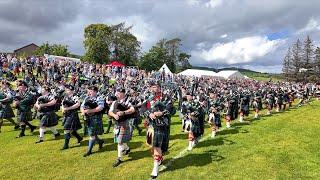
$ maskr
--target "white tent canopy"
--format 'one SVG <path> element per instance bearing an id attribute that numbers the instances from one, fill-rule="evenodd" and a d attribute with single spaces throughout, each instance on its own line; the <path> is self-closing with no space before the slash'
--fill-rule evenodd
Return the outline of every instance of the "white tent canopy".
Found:
<path id="1" fill-rule="evenodd" d="M 218 78 L 231 79 L 245 79 L 245 75 L 244 77 L 239 71 L 225 70 L 223 71 L 219 71 L 221 72 L 216 73 L 216 75 Z"/>
<path id="2" fill-rule="evenodd" d="M 172 73 L 166 64 L 162 64 L 164 65 L 159 69 L 159 72 L 163 72 L 164 69 L 165 73 L 166 74 L 172 74 Z"/>
<path id="3" fill-rule="evenodd" d="M 212 71 L 203 70 L 193 69 L 188 69 L 186 70 L 181 72 L 177 75 L 192 76 L 198 77 L 207 76 L 216 76 L 216 73 Z"/>

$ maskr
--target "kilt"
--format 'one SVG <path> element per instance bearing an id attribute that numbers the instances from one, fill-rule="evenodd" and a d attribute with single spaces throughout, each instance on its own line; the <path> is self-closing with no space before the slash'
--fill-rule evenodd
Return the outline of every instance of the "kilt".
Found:
<path id="1" fill-rule="evenodd" d="M 130 141 L 132 137 L 132 129 L 133 129 L 130 124 L 131 124 L 132 120 L 133 119 L 128 119 L 128 120 L 121 122 L 116 122 L 116 124 L 114 126 L 114 142 L 120 144 L 122 143 L 126 143 Z"/>
<path id="2" fill-rule="evenodd" d="M 243 105 L 240 111 L 245 115 L 243 116 L 248 116 L 249 114 L 249 105 Z"/>
<path id="3" fill-rule="evenodd" d="M 194 135 L 196 137 L 200 136 L 201 132 L 201 128 L 199 119 L 195 119 L 197 120 L 192 120 L 192 126 L 191 131 Z"/>
<path id="4" fill-rule="evenodd" d="M 162 152 L 166 152 L 168 150 L 169 142 L 169 134 L 168 127 L 156 127 L 155 129 L 154 127 L 154 132 L 153 136 L 152 145 L 154 147 L 161 148 Z"/>
<path id="5" fill-rule="evenodd" d="M 218 127 L 222 127 L 221 122 L 221 118 L 220 114 L 215 114 L 214 123 L 214 125 Z"/>
<path id="6" fill-rule="evenodd" d="M 17 120 L 19 123 L 22 122 L 32 121 L 32 114 L 31 110 L 23 111 L 17 110 Z"/>
<path id="7" fill-rule="evenodd" d="M 11 104 L 5 104 L 7 105 L 2 105 L 2 108 L 0 110 L 0 119 L 9 119 L 15 117 L 13 110 L 10 105 Z"/>
<path id="8" fill-rule="evenodd" d="M 50 112 L 41 113 L 41 111 L 38 115 L 38 119 L 39 117 L 40 122 L 39 126 L 42 127 L 42 126 L 45 127 L 52 127 L 58 125 L 58 118 L 55 112 L 54 111 L 50 111 Z"/>
<path id="9" fill-rule="evenodd" d="M 90 136 L 102 135 L 104 132 L 102 120 L 102 114 L 96 114 L 98 115 L 86 116 L 86 121 L 88 133 L 89 137 Z"/>
<path id="10" fill-rule="evenodd" d="M 64 130 L 67 130 L 76 131 L 82 128 L 79 117 L 77 112 L 71 112 L 67 114 L 66 114 L 63 119 L 63 123 L 62 123 L 64 127 Z"/>

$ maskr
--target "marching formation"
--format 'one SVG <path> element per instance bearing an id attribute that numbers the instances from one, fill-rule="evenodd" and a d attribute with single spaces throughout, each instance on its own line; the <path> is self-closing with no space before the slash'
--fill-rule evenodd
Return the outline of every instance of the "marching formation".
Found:
<path id="1" fill-rule="evenodd" d="M 261 82 L 253 80 L 222 80 L 210 78 L 200 78 L 171 75 L 155 72 L 149 73 L 133 68 L 121 68 L 90 64 L 61 61 L 50 61 L 44 58 L 30 58 L 24 61 L 9 61 L 2 55 L 1 60 L 1 73 L 7 75 L 1 80 L 0 103 L 0 132 L 4 120 L 9 122 L 13 125 L 15 130 L 21 130 L 16 138 L 22 138 L 26 135 L 25 131 L 28 126 L 31 133 L 38 130 L 39 136 L 36 143 L 45 143 L 44 134 L 49 129 L 55 139 L 62 135 L 57 131 L 57 124 L 62 123 L 64 135 L 64 143 L 61 149 L 68 150 L 71 137 L 75 137 L 78 143 L 83 142 L 84 136 L 88 136 L 89 140 L 87 151 L 83 156 L 87 157 L 93 154 L 92 150 L 95 144 L 102 150 L 105 141 L 98 136 L 109 132 L 113 125 L 114 142 L 117 146 L 118 153 L 112 167 L 116 167 L 123 163 L 122 157 L 130 153 L 130 141 L 135 128 L 140 135 L 143 130 L 140 126 L 141 121 L 146 132 L 146 142 L 151 148 L 153 159 L 153 169 L 151 173 L 151 178 L 157 178 L 159 171 L 159 167 L 163 161 L 164 153 L 168 151 L 170 136 L 171 117 L 178 113 L 181 120 L 182 132 L 187 134 L 186 144 L 191 151 L 204 134 L 205 124 L 208 123 L 211 127 L 210 133 L 212 138 L 218 135 L 224 121 L 226 128 L 231 128 L 234 121 L 244 122 L 252 110 L 255 120 L 262 115 L 262 109 L 266 109 L 266 115 L 270 116 L 274 111 L 279 112 L 291 108 L 294 101 L 298 99 L 298 106 L 308 102 L 311 96 L 320 96 L 320 86 L 316 84 L 309 84 L 282 82 Z M 37 118 L 40 123 L 36 126 L 30 123 Z M 105 132 L 103 123 L 107 123 L 107 129 Z M 103 122 L 103 117 L 107 117 L 108 122 Z M 62 111 L 62 117 L 58 116 L 58 111 Z M 17 80 L 17 76 L 22 76 L 22 80 Z M 78 131 L 83 129 L 83 136 Z"/>

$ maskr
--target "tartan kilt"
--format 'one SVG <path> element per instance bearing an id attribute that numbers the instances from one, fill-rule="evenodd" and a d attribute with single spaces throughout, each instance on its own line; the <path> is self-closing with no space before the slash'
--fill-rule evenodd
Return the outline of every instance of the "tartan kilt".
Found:
<path id="1" fill-rule="evenodd" d="M 241 109 L 240 111 L 245 115 L 243 116 L 249 116 L 249 105 L 244 105 Z"/>
<path id="2" fill-rule="evenodd" d="M 53 111 L 49 111 L 51 112 L 40 113 L 39 112 L 38 117 L 40 121 L 40 122 L 39 126 L 42 127 L 40 126 L 47 127 L 52 127 L 58 125 L 58 118 L 55 112 Z"/>
<path id="3" fill-rule="evenodd" d="M 121 122 L 116 122 L 114 126 L 114 142 L 120 144 L 122 143 L 126 143 L 130 141 L 132 137 L 132 129 L 131 125 L 132 119 L 128 119 L 128 120 Z"/>
<path id="4" fill-rule="evenodd" d="M 82 128 L 82 126 L 80 122 L 79 116 L 77 112 L 72 112 L 64 116 L 63 121 L 64 130 L 67 130 L 76 131 Z"/>
<path id="5" fill-rule="evenodd" d="M 102 118 L 102 114 L 96 114 L 98 115 L 86 116 L 86 121 L 88 133 L 89 137 L 90 136 L 102 135 L 104 131 L 103 127 Z"/>
<path id="6" fill-rule="evenodd" d="M 167 152 L 169 145 L 169 132 L 167 127 L 155 127 L 154 130 L 152 144 L 153 147 L 161 148 L 162 152 Z"/>
<path id="7" fill-rule="evenodd" d="M 195 119 L 197 120 L 192 120 L 192 126 L 191 131 L 195 136 L 199 136 L 201 133 L 201 128 L 199 119 Z"/>
<path id="8" fill-rule="evenodd" d="M 32 114 L 31 110 L 23 111 L 17 110 L 17 119 L 18 123 L 23 122 L 33 121 L 32 120 Z"/>
<path id="9" fill-rule="evenodd" d="M 2 105 L 2 108 L 0 110 L 0 119 L 9 119 L 15 117 L 13 110 L 10 105 L 11 104 L 6 104 L 8 105 Z"/>
<path id="10" fill-rule="evenodd" d="M 214 123 L 214 125 L 218 127 L 222 127 L 221 122 L 221 118 L 220 114 L 215 114 Z"/>

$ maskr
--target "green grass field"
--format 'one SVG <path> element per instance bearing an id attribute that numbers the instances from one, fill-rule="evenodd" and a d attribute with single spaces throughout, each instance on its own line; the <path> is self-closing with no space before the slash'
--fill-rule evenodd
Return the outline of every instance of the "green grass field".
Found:
<path id="1" fill-rule="evenodd" d="M 251 115 L 247 119 L 250 123 L 233 123 L 233 128 L 221 131 L 214 139 L 209 138 L 210 130 L 207 124 L 204 138 L 193 150 L 174 160 L 171 160 L 187 147 L 187 135 L 181 132 L 181 124 L 178 117 L 174 116 L 172 120 L 169 152 L 165 157 L 164 163 L 173 162 L 165 170 L 161 172 L 158 179 L 320 179 L 320 173 L 320 122 L 320 102 L 314 101 L 309 105 L 305 105 L 299 108 L 280 113 L 273 114 L 270 118 L 265 116 L 258 120 L 253 120 Z M 102 136 L 106 143 L 102 151 L 98 152 L 98 147 L 94 146 L 94 154 L 86 158 L 81 157 L 86 151 L 88 142 L 87 138 L 81 145 L 76 145 L 76 139 L 71 139 L 70 149 L 63 151 L 59 150 L 63 144 L 64 139 L 53 140 L 50 130 L 46 135 L 44 144 L 36 144 L 38 131 L 33 134 L 26 130 L 26 137 L 18 139 L 15 138 L 19 131 L 13 131 L 13 127 L 6 121 L 0 136 L 0 179 L 148 179 L 153 166 L 153 161 L 148 146 L 144 143 L 146 137 L 137 135 L 135 130 L 133 140 L 129 145 L 132 150 L 128 157 L 124 157 L 125 162 L 116 168 L 111 167 L 117 155 L 116 146 L 113 142 L 112 133 Z M 34 120 L 32 124 L 38 124 L 38 120 Z M 60 133 L 63 129 L 59 125 Z"/>

